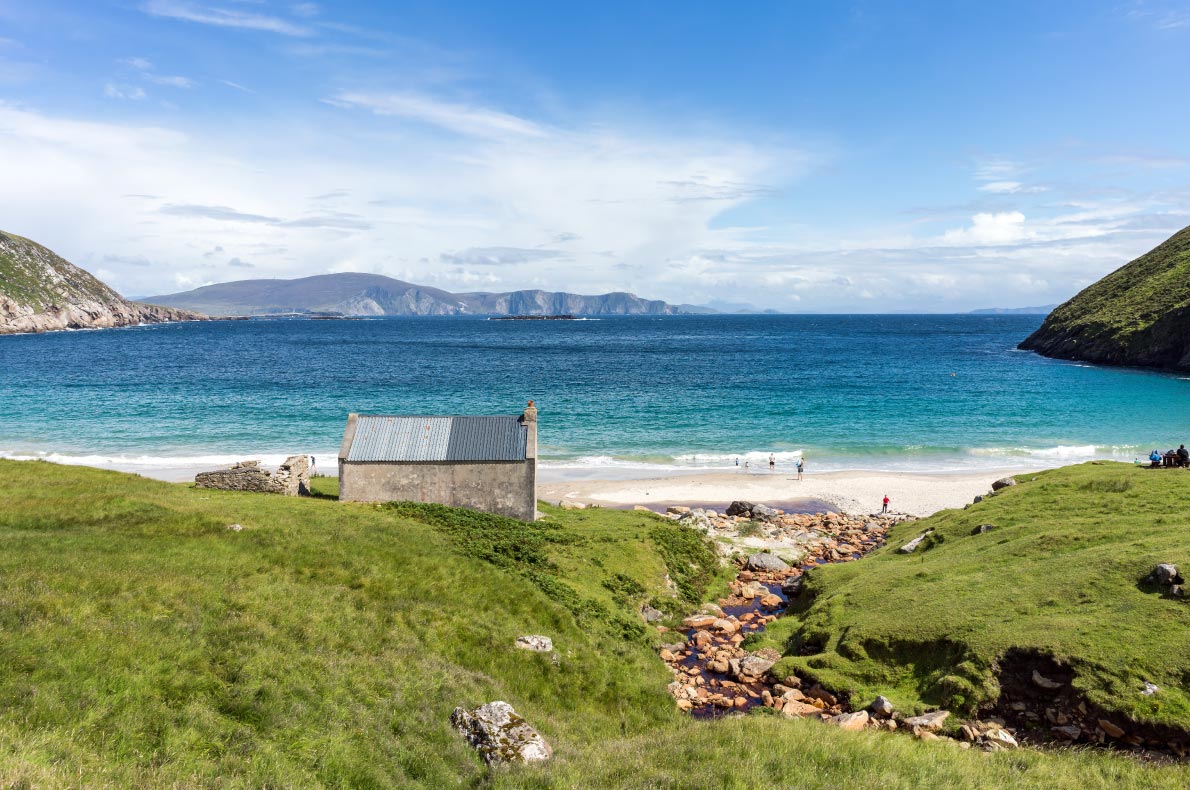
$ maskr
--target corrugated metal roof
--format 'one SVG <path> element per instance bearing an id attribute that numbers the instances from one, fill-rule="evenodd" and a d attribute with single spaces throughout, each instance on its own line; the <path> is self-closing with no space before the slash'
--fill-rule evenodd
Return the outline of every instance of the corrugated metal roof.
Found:
<path id="1" fill-rule="evenodd" d="M 403 416 L 361 415 L 357 419 L 356 428 L 346 460 L 364 462 L 409 462 L 524 461 L 526 452 L 526 431 L 516 416 L 419 417 Z"/>

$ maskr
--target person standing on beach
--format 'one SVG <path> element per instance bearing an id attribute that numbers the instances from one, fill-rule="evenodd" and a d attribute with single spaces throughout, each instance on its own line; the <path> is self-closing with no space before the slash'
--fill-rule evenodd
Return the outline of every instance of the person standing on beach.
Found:
<path id="1" fill-rule="evenodd" d="M 770 452 L 769 461 L 769 465 L 770 471 L 775 471 L 775 455 Z"/>
<path id="2" fill-rule="evenodd" d="M 883 514 L 888 512 L 888 508 L 890 501 L 889 496 L 885 495 L 882 501 L 882 509 L 881 513 Z"/>
<path id="3" fill-rule="evenodd" d="M 800 481 L 803 479 L 804 459 L 799 459 L 796 464 L 797 476 L 797 480 Z"/>

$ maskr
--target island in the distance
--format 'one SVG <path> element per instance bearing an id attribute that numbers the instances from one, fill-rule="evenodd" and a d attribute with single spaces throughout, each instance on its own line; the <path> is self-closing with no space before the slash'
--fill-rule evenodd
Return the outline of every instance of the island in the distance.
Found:
<path id="1" fill-rule="evenodd" d="M 291 279 L 263 279 L 228 282 L 201 287 L 187 292 L 147 297 L 145 301 L 217 315 L 266 315 L 309 312 L 336 313 L 348 316 L 537 316 L 560 315 L 604 316 L 615 315 L 668 315 L 714 313 L 714 309 L 693 305 L 672 305 L 660 300 L 648 300 L 626 292 L 586 295 L 538 290 L 524 290 L 496 293 L 481 292 L 455 293 L 402 281 L 381 275 L 362 273 L 334 273 Z"/>

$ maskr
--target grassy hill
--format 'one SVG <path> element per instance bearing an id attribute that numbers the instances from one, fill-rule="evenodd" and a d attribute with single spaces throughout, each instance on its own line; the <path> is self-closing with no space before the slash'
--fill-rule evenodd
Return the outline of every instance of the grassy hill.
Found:
<path id="1" fill-rule="evenodd" d="M 197 489 L 92 469 L 0 460 L 0 786 L 31 787 L 319 787 L 921 787 L 1164 787 L 1190 784 L 1187 767 L 1157 767 L 1102 753 L 978 753 L 883 732 L 841 732 L 815 722 L 756 715 L 719 722 L 698 722 L 678 713 L 664 689 L 671 677 L 655 654 L 655 642 L 673 637 L 643 626 L 635 611 L 647 599 L 675 614 L 722 590 L 723 580 L 698 534 L 640 512 L 546 510 L 550 518 L 533 525 L 437 507 L 385 507 Z M 447 724 L 453 706 L 508 700 L 552 742 L 556 758 L 546 766 L 490 772 Z M 1114 523 L 1122 505 L 1147 507 L 1148 479 L 1127 492 L 1091 492 L 1088 512 L 1057 531 L 1078 534 L 1093 519 Z M 1147 538 L 1123 518 L 1130 542 L 1120 546 L 1121 575 L 1173 550 L 1161 534 Z M 1079 469 L 1052 473 L 992 501 L 997 508 L 1037 494 L 1071 474 L 1071 487 L 1085 482 Z M 512 648 L 516 635 L 550 634 L 560 661 Z M 1124 626 L 1116 651 L 1143 660 L 1149 653 Z M 1186 503 L 1185 488 L 1175 488 L 1144 513 L 1152 521 L 1160 504 Z M 864 571 L 867 561 L 821 571 L 824 579 Z M 927 563 L 960 543 L 957 533 L 925 556 Z M 883 555 L 871 565 L 874 580 L 892 567 Z M 1133 614 L 1147 616 L 1146 602 L 1128 600 Z M 1004 538 L 1024 529 L 1003 519 Z M 1153 474 L 1152 484 L 1174 484 L 1174 476 Z M 1037 641 L 1044 635 L 1028 627 L 1021 638 Z M 1169 532 L 1181 521 L 1163 512 Z M 1098 559 L 1102 535 L 1088 544 Z M 1017 544 L 1022 557 L 1038 547 Z M 1073 538 L 1063 551 L 1083 550 Z"/>
<path id="2" fill-rule="evenodd" d="M 1159 561 L 1190 568 L 1190 474 L 1180 470 L 1150 470 L 1129 465 L 1093 463 L 1018 477 L 1021 482 L 967 509 L 944 511 L 926 520 L 896 526 L 887 545 L 860 563 L 822 568 L 811 573 L 803 611 L 770 627 L 767 637 L 789 649 L 785 667 L 805 671 L 863 703 L 882 693 L 906 710 L 940 706 L 969 711 L 994 702 L 1000 690 L 1000 674 L 1015 649 L 1052 657 L 1074 674 L 1073 687 L 1085 700 L 1124 721 L 1189 728 L 1190 720 L 1190 602 L 1168 597 L 1140 583 Z M 906 556 L 896 549 L 928 528 L 936 532 L 927 547 Z M 1161 687 L 1157 694 L 1144 695 L 1146 680 Z M 986 534 L 972 534 L 983 523 L 995 526 Z"/>
<path id="3" fill-rule="evenodd" d="M 1190 228 L 1185 228 L 1151 251 L 1106 276 L 1054 310 L 1039 329 L 1019 346 L 1052 357 L 1110 364 L 1185 370 L 1190 369 Z"/>

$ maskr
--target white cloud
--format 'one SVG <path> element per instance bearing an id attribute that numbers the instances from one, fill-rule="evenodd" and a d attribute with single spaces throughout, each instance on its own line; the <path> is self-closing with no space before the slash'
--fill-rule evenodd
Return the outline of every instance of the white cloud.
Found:
<path id="1" fill-rule="evenodd" d="M 273 16 L 210 6 L 177 0 L 149 0 L 140 6 L 141 10 L 150 15 L 181 20 L 214 26 L 255 30 L 300 37 L 310 35 L 311 31 L 304 26 Z"/>
<path id="2" fill-rule="evenodd" d="M 1029 232 L 1025 224 L 1025 215 L 1017 210 L 1006 212 L 984 212 L 975 214 L 971 219 L 971 224 L 963 228 L 946 231 L 943 237 L 943 242 L 953 244 L 974 244 L 978 245 L 1019 243 L 1029 237 Z"/>
<path id="3" fill-rule="evenodd" d="M 357 93 L 342 93 L 327 101 L 335 106 L 364 108 L 380 116 L 393 116 L 437 126 L 461 134 L 482 137 L 501 137 L 512 136 L 545 137 L 547 132 L 535 123 L 513 115 L 481 107 L 443 101 L 427 96 L 410 93 L 389 93 L 379 94 Z"/>
<path id="4" fill-rule="evenodd" d="M 147 95 L 141 87 L 137 86 L 123 85 L 112 83 L 106 83 L 104 87 L 104 95 L 109 98 L 138 101 L 145 99 Z"/>
<path id="5" fill-rule="evenodd" d="M 155 84 L 186 89 L 192 88 L 195 84 L 193 80 L 182 76 L 170 76 L 147 74 L 144 78 Z"/>

